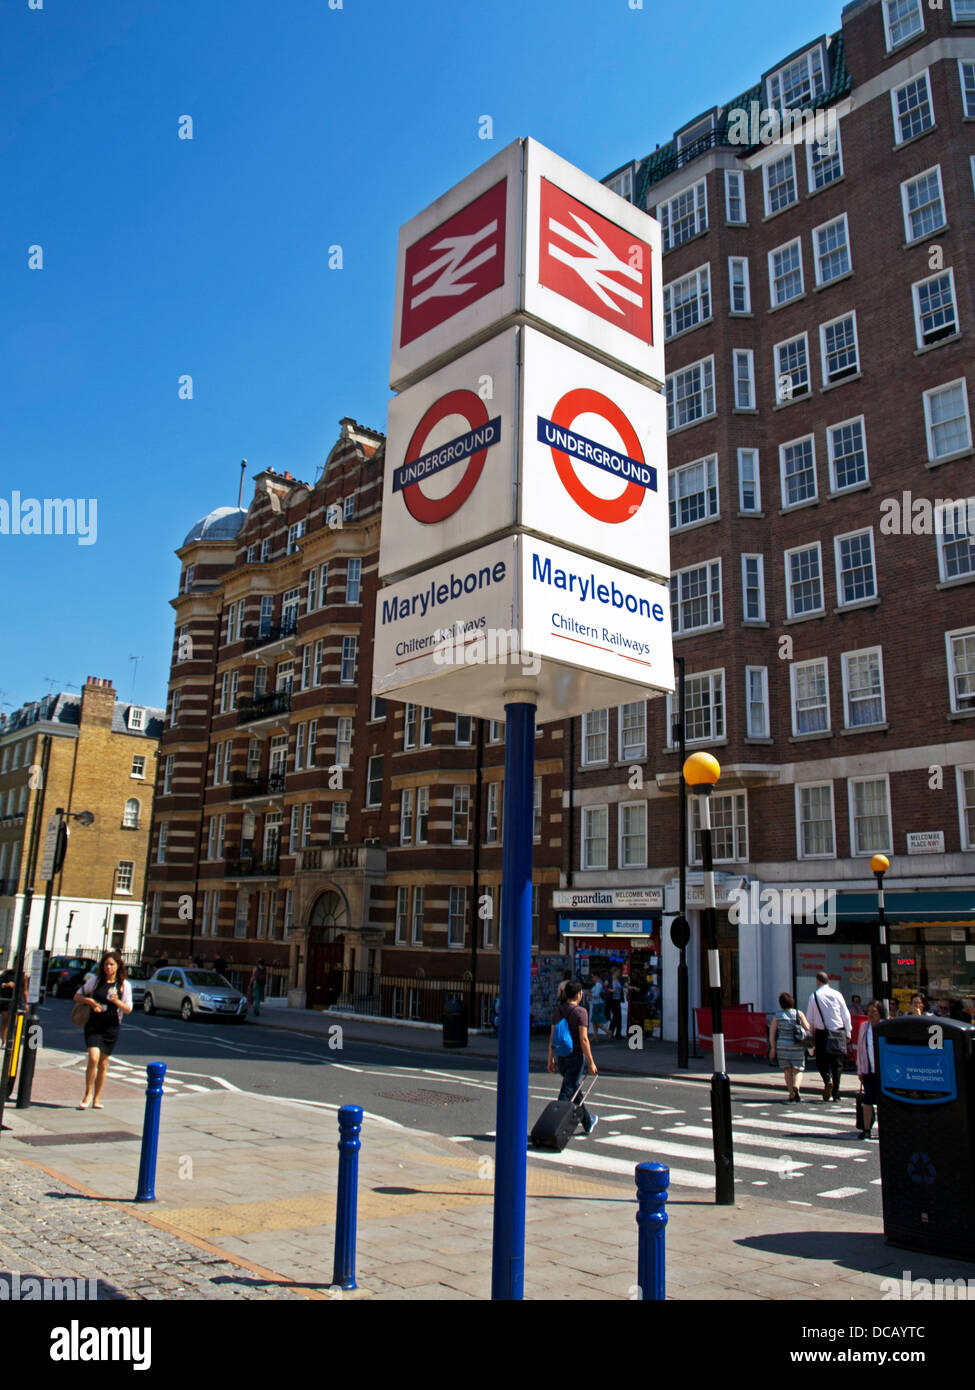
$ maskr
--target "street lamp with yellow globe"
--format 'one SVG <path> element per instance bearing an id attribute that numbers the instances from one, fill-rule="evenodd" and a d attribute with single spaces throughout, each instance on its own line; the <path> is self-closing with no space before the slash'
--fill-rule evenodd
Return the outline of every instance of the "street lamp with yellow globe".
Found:
<path id="1" fill-rule="evenodd" d="M 880 984 L 880 998 L 882 1006 L 883 1017 L 888 1018 L 890 1013 L 891 988 L 889 974 L 889 951 L 887 943 L 887 932 L 883 881 L 884 875 L 890 867 L 890 860 L 883 854 L 877 853 L 870 859 L 870 867 L 877 880 L 878 906 L 878 925 Z"/>
<path id="2" fill-rule="evenodd" d="M 722 1013 L 722 993 L 715 899 L 710 802 L 711 793 L 720 776 L 721 770 L 717 759 L 707 752 L 696 752 L 685 760 L 682 771 L 685 782 L 699 799 L 704 895 L 704 923 L 708 933 L 709 992 L 712 1020 L 712 1043 L 715 1069 L 711 1081 L 711 1110 L 715 1173 L 715 1199 L 717 1204 L 730 1205 L 734 1203 L 734 1175 L 730 1081 L 727 1075 Z"/>

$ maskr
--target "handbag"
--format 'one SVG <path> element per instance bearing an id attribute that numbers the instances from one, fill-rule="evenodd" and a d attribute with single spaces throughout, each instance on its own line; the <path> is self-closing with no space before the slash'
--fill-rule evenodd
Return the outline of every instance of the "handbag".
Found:
<path id="1" fill-rule="evenodd" d="M 809 1046 L 814 1040 L 814 1035 L 812 1030 L 804 1025 L 799 1011 L 797 1007 L 795 1010 L 795 1018 L 793 1022 L 794 1039 L 795 1045 L 805 1048 Z"/>
<path id="2" fill-rule="evenodd" d="M 847 1045 L 845 1029 L 825 1029 L 827 1035 L 826 1040 L 825 1051 L 827 1056 L 846 1056 Z M 825 1025 L 825 1020 L 821 1006 L 818 1002 L 818 991 L 813 995 L 816 999 L 822 1021 Z"/>
<path id="3" fill-rule="evenodd" d="M 72 1009 L 71 1016 L 71 1022 L 76 1026 L 83 1027 L 88 1021 L 91 1015 L 91 1011 L 90 1006 L 82 1003 L 75 1003 Z"/>

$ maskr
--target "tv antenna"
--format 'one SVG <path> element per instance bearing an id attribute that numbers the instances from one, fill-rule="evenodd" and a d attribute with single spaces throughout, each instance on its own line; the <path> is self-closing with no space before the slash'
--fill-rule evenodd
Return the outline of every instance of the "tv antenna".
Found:
<path id="1" fill-rule="evenodd" d="M 138 663 L 145 658 L 140 655 L 138 656 L 129 654 L 129 660 L 134 663 L 133 668 L 132 693 L 130 698 L 134 703 L 135 697 Z"/>

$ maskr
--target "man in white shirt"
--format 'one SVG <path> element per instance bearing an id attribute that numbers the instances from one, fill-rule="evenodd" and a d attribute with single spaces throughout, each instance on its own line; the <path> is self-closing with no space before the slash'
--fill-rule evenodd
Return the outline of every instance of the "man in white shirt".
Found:
<path id="1" fill-rule="evenodd" d="M 829 986 L 829 974 L 822 970 L 816 975 L 817 987 L 810 995 L 805 1015 L 815 1032 L 815 1050 L 816 1064 L 824 1083 L 823 1101 L 839 1102 L 840 1078 L 845 1060 L 846 1044 L 852 1032 L 851 1019 L 845 999 L 839 991 Z M 844 1038 L 842 1051 L 829 1051 L 829 1033 L 838 1034 L 842 1031 Z"/>

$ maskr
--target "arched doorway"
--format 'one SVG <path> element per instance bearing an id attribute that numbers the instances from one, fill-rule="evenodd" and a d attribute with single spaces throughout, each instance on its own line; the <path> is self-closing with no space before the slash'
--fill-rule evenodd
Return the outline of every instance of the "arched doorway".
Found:
<path id="1" fill-rule="evenodd" d="M 335 890 L 327 890 L 319 896 L 312 908 L 309 918 L 309 942 L 306 980 L 307 1006 L 330 1008 L 337 1000 L 342 990 L 342 970 L 344 939 L 344 929 L 348 923 L 347 905 L 343 896 Z"/>

